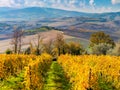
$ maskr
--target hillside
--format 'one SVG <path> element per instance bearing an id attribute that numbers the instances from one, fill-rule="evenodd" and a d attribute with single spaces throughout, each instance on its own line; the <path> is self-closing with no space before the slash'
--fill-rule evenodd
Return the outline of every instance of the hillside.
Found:
<path id="1" fill-rule="evenodd" d="M 49 8 L 31 7 L 19 9 L 7 8 L 8 7 L 3 7 L 1 8 L 0 9 L 0 42 L 2 42 L 6 43 L 10 37 L 12 35 L 9 35 L 13 32 L 14 26 L 16 26 L 20 27 L 27 32 L 30 31 L 31 31 L 32 36 L 34 34 L 31 30 L 35 30 L 43 26 L 46 26 L 55 28 L 55 30 L 64 32 L 65 35 L 72 37 L 73 38 L 69 38 L 68 41 L 71 40 L 75 41 L 79 41 L 85 45 L 87 46 L 90 36 L 93 32 L 102 31 L 103 31 L 111 36 L 115 41 L 119 40 L 120 36 L 119 34 L 120 32 L 120 12 L 103 13 L 99 14 L 95 13 L 85 13 L 81 12 L 69 11 L 57 9 Z M 0 44 L 0 46 L 4 46 L 5 47 L 7 45 Z M 86 43 L 87 41 L 87 45 Z"/>
<path id="2" fill-rule="evenodd" d="M 0 0 L 0 90 L 120 90 L 120 0 L 59 0 Z"/>
<path id="3" fill-rule="evenodd" d="M 13 20 L 11 21 L 16 20 L 35 20 L 48 18 L 51 19 L 49 18 L 54 18 L 69 17 L 88 17 L 101 18 L 112 19 L 110 20 L 119 19 L 120 21 L 120 12 L 103 13 L 100 14 L 96 13 L 87 13 L 74 11 L 70 11 L 58 9 L 50 8 L 34 7 L 22 8 L 18 9 L 20 8 L 16 8 L 12 9 L 14 8 L 1 7 L 0 10 L 0 16 L 1 20 L 7 21 L 8 19 L 8 21 Z"/>
<path id="4" fill-rule="evenodd" d="M 83 16 L 87 16 L 87 13 L 77 12 L 73 11 L 69 11 L 57 9 L 49 8 L 34 7 L 28 7 L 30 8 L 16 9 L 13 10 L 9 8 L 7 11 L 6 8 L 1 8 L 0 10 L 2 9 L 4 11 L 0 11 L 0 19 L 1 17 L 2 19 L 3 20 L 33 20 L 47 18 L 55 18 L 66 17 L 70 17 Z"/>

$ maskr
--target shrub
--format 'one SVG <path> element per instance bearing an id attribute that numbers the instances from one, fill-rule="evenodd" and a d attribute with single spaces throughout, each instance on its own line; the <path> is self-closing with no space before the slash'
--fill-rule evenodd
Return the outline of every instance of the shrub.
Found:
<path id="1" fill-rule="evenodd" d="M 7 49 L 5 53 L 8 54 L 12 54 L 12 50 L 8 49 Z"/>
<path id="2" fill-rule="evenodd" d="M 111 49 L 108 53 L 110 55 L 120 56 L 120 44 L 118 44 L 114 47 L 116 48 Z"/>
<path id="3" fill-rule="evenodd" d="M 83 49 L 82 45 L 78 43 L 72 42 L 70 42 L 69 45 L 69 53 L 73 55 L 81 55 L 84 50 Z"/>
<path id="4" fill-rule="evenodd" d="M 99 43 L 101 44 L 95 45 L 92 47 L 92 54 L 101 55 L 106 55 L 108 51 L 112 48 L 112 45 L 104 43 Z"/>

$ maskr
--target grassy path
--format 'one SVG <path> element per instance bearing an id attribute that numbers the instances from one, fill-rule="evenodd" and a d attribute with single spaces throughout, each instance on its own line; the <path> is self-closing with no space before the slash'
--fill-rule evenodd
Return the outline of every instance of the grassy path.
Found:
<path id="1" fill-rule="evenodd" d="M 43 90 L 70 90 L 69 87 L 70 89 L 70 84 L 69 83 L 66 79 L 64 75 L 64 73 L 60 65 L 55 61 L 54 60 L 51 66 L 49 71 L 48 71 L 45 83 L 44 88 Z"/>
<path id="2" fill-rule="evenodd" d="M 24 88 L 23 82 L 24 80 L 24 69 L 21 73 L 16 76 L 11 76 L 7 79 L 2 81 L 0 81 L 0 90 L 22 90 L 22 88 Z"/>

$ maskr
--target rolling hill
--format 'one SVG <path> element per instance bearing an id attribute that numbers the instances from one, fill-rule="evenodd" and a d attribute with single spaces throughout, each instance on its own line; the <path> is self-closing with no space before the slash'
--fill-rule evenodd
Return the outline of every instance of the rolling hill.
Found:
<path id="1" fill-rule="evenodd" d="M 34 20 L 38 19 L 53 18 L 68 17 L 84 16 L 88 16 L 88 14 L 86 13 L 71 11 L 62 10 L 58 9 L 48 8 L 34 7 L 28 7 L 30 8 L 15 9 L 13 9 L 13 10 L 9 8 L 8 10 L 5 8 L 0 8 L 1 12 L 0 10 L 0 18 L 4 20 Z"/>
<path id="2" fill-rule="evenodd" d="M 90 35 L 94 32 L 99 31 L 103 31 L 110 35 L 115 41 L 119 40 L 120 36 L 120 12 L 102 13 L 86 13 L 73 11 L 69 11 L 57 9 L 50 8 L 32 7 L 17 9 L 11 8 L 3 7 L 1 8 L 0 9 L 0 41 L 9 39 L 8 35 L 12 33 L 13 30 L 15 25 L 19 26 L 17 27 L 22 27 L 23 30 L 34 30 L 43 26 L 45 26 L 54 27 L 56 30 L 61 31 L 66 35 L 71 37 L 73 37 L 68 39 L 69 41 L 73 40 L 75 41 L 79 41 L 80 39 L 80 42 L 83 41 L 83 44 L 87 42 L 88 42 Z"/>
<path id="3" fill-rule="evenodd" d="M 104 18 L 113 20 L 115 19 L 119 19 L 120 21 L 120 12 L 103 13 L 100 14 L 96 13 L 86 13 L 82 12 L 70 11 L 58 9 L 50 8 L 36 7 L 20 8 L 13 8 L 4 7 L 0 8 L 0 16 L 1 20 L 9 20 L 7 21 L 12 20 L 33 20 L 44 19 L 48 18 L 46 19 L 54 18 L 69 17 L 85 17 L 100 18 Z"/>

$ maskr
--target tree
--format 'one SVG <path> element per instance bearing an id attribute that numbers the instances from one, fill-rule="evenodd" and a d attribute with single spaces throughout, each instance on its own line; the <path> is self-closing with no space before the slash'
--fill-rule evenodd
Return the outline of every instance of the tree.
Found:
<path id="1" fill-rule="evenodd" d="M 43 37 L 41 33 L 37 33 L 35 40 L 34 38 L 32 43 L 31 41 L 30 44 L 30 50 L 31 54 L 41 55 L 40 54 L 42 53 L 43 47 L 43 43 L 42 45 L 43 39 Z"/>
<path id="2" fill-rule="evenodd" d="M 67 45 L 69 45 L 69 53 L 73 55 L 81 55 L 84 50 L 83 49 L 82 45 L 78 43 L 74 42 L 71 42 Z"/>
<path id="3" fill-rule="evenodd" d="M 24 52 L 24 54 L 31 54 L 31 48 L 29 46 Z"/>
<path id="4" fill-rule="evenodd" d="M 41 48 L 42 48 L 41 44 L 43 39 L 42 38 L 41 34 L 39 32 L 37 35 L 37 39 L 36 50 L 36 54 L 39 55 L 41 54 Z"/>
<path id="5" fill-rule="evenodd" d="M 104 43 L 99 43 L 98 45 L 94 45 L 92 48 L 92 54 L 101 55 L 106 55 L 108 51 L 112 48 L 112 45 Z"/>
<path id="6" fill-rule="evenodd" d="M 93 47 L 95 45 L 97 45 L 101 43 L 104 43 L 112 45 L 112 49 L 115 45 L 115 44 L 113 40 L 109 35 L 104 33 L 103 31 L 98 31 L 100 32 L 96 32 L 91 35 L 90 40 L 90 46 Z"/>
<path id="7" fill-rule="evenodd" d="M 65 43 L 63 34 L 62 33 L 58 33 L 55 41 L 55 49 L 56 47 L 58 51 L 58 55 L 63 54 L 65 53 L 64 46 Z"/>
<path id="8" fill-rule="evenodd" d="M 23 40 L 24 32 L 20 27 L 14 27 L 14 31 L 13 32 L 11 44 L 12 44 L 14 49 L 13 48 L 14 53 L 18 53 L 18 55 L 21 51 L 22 44 Z"/>
<path id="9" fill-rule="evenodd" d="M 49 53 L 47 54 L 53 55 L 53 51 L 54 47 L 53 43 L 54 41 L 50 39 L 49 41 L 43 44 L 44 52 Z"/>
<path id="10" fill-rule="evenodd" d="M 120 56 L 120 42 L 117 42 L 116 46 L 108 52 L 108 54 L 113 55 Z"/>

